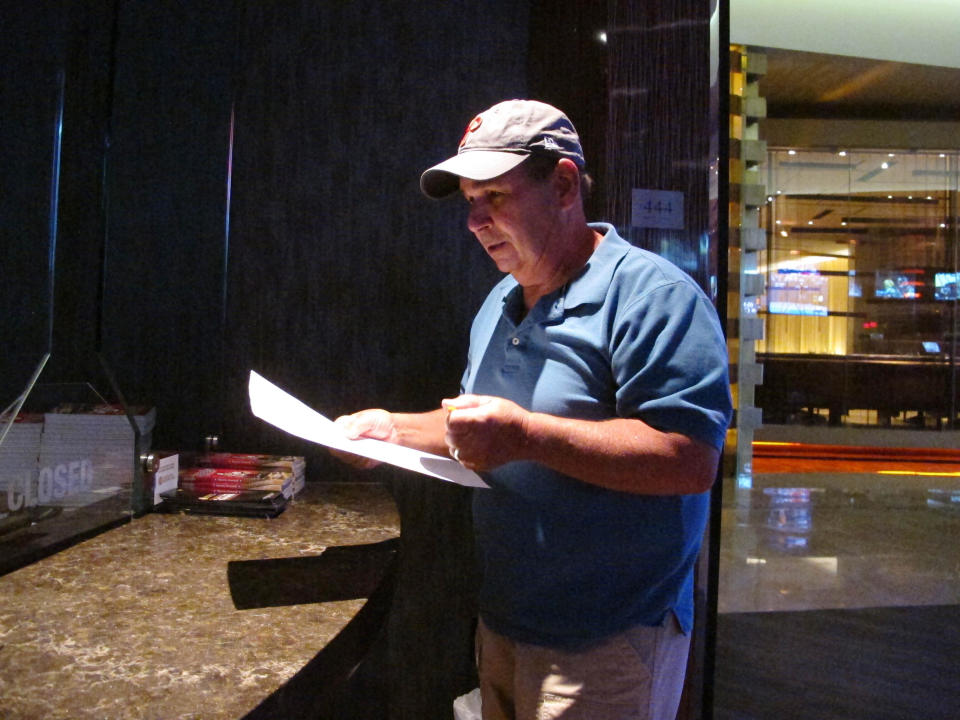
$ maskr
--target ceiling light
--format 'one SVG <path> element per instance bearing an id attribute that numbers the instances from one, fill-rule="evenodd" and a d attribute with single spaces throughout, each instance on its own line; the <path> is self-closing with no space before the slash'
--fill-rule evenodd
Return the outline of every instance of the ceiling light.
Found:
<path id="1" fill-rule="evenodd" d="M 881 165 L 881 169 L 887 169 L 889 168 L 889 164 L 887 162 L 883 162 Z"/>
<path id="2" fill-rule="evenodd" d="M 780 234 L 782 238 L 783 237 L 788 237 L 788 232 L 785 230 L 781 230 Z"/>
<path id="3" fill-rule="evenodd" d="M 895 154 L 893 153 L 888 153 L 888 157 L 895 157 Z"/>
<path id="4" fill-rule="evenodd" d="M 838 152 L 838 155 L 841 157 L 845 157 L 847 156 L 847 152 L 842 150 Z"/>
<path id="5" fill-rule="evenodd" d="M 807 224 L 809 225 L 813 225 L 814 223 L 814 221 L 813 220 L 809 220 Z"/>
<path id="6" fill-rule="evenodd" d="M 603 44 L 607 44 L 607 33 L 604 31 L 599 31 L 596 36 L 598 41 Z"/>
<path id="7" fill-rule="evenodd" d="M 788 150 L 788 155 L 789 155 L 793 156 L 797 154 L 796 150 L 791 150 Z"/>

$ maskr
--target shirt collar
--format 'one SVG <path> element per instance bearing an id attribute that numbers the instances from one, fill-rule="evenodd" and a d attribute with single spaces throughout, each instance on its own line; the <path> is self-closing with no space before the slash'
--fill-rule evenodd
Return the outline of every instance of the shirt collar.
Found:
<path id="1" fill-rule="evenodd" d="M 550 303 L 546 310 L 539 310 L 537 314 L 545 312 L 544 321 L 560 321 L 566 309 L 572 308 L 585 304 L 600 304 L 604 301 L 614 273 L 621 259 L 632 246 L 621 238 L 613 226 L 607 223 L 589 223 L 591 228 L 603 234 L 602 240 L 580 272 L 564 286 L 542 298 L 539 304 Z M 522 302 L 522 290 L 512 277 L 508 276 L 502 286 L 502 300 L 504 304 L 504 313 L 509 315 L 509 303 Z"/>
<path id="2" fill-rule="evenodd" d="M 630 248 L 630 244 L 621 238 L 612 225 L 605 223 L 591 223 L 590 228 L 603 233 L 603 238 L 580 273 L 572 279 L 554 295 L 548 316 L 550 320 L 560 320 L 565 310 L 586 304 L 601 304 L 605 299 L 615 271 L 620 261 Z"/>

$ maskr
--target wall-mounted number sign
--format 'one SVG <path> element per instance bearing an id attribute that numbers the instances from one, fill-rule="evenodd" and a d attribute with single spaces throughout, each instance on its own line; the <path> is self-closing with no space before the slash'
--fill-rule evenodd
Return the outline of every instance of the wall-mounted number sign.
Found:
<path id="1" fill-rule="evenodd" d="M 684 197 L 683 192 L 639 189 L 634 188 L 632 192 L 632 206 L 631 223 L 632 227 L 649 228 L 684 229 Z"/>

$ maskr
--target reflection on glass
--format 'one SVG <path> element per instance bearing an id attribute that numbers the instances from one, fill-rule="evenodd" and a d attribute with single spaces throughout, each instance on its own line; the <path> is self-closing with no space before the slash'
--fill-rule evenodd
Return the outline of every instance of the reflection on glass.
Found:
<path id="1" fill-rule="evenodd" d="M 960 489 L 956 488 L 932 488 L 927 490 L 927 497 L 926 502 L 928 507 L 932 509 L 941 510 L 947 512 L 960 513 Z"/>
<path id="2" fill-rule="evenodd" d="M 810 488 L 785 488 L 770 487 L 762 489 L 769 502 L 767 517 L 764 526 L 767 530 L 767 544 L 777 550 L 788 552 L 807 549 L 813 527 L 812 517 L 811 492 Z"/>

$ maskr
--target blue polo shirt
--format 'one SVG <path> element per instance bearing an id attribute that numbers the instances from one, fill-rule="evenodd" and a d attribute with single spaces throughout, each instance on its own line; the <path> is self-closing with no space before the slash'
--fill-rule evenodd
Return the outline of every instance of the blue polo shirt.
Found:
<path id="1" fill-rule="evenodd" d="M 727 370 L 727 351 L 716 312 L 710 300 L 689 276 L 663 258 L 626 243 L 609 224 L 593 224 L 605 236 L 582 271 L 564 287 L 544 297 L 524 317 L 522 290 L 510 275 L 491 291 L 473 322 L 467 366 L 462 381 L 462 392 L 506 397 L 529 410 L 578 419 L 638 418 L 659 430 L 679 432 L 720 448 L 732 413 Z M 672 611 L 686 633 L 693 624 L 693 569 L 708 515 L 709 493 L 679 496 L 646 496 L 608 490 L 559 473 L 533 462 L 512 462 L 484 474 L 491 489 L 474 492 L 473 511 L 478 553 L 483 575 L 479 613 L 493 630 L 519 641 L 566 648 L 582 647 L 638 624 L 657 625 Z"/>

